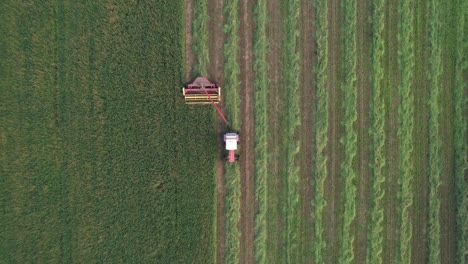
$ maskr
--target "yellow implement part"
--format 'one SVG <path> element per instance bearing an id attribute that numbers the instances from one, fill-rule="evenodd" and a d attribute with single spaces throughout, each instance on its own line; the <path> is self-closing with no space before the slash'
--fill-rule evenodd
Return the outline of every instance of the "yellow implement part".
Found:
<path id="1" fill-rule="evenodd" d="M 204 95 L 186 95 L 185 98 L 185 102 L 189 104 L 196 104 L 211 103 L 210 99 L 208 96 Z M 214 103 L 219 103 L 219 98 L 217 95 L 214 95 L 210 96 Z"/>
<path id="2" fill-rule="evenodd" d="M 186 93 L 186 89 L 184 87 L 183 91 L 183 94 L 185 99 L 185 103 L 188 104 L 211 104 L 210 97 L 213 102 L 217 104 L 220 102 L 221 96 L 221 90 L 222 89 L 218 88 L 218 93 L 216 94 L 210 94 L 209 96 L 206 94 L 200 94 Z"/>

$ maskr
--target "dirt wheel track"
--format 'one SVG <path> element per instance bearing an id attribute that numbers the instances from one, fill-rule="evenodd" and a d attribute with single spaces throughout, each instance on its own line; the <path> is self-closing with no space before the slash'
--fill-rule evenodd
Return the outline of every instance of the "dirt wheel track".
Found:
<path id="1" fill-rule="evenodd" d="M 301 151 L 299 155 L 300 159 L 301 177 L 300 181 L 301 217 L 301 244 L 302 263 L 312 263 L 313 257 L 313 243 L 314 239 L 312 213 L 312 208 L 313 192 L 311 183 L 313 179 L 313 151 L 314 137 L 313 120 L 315 104 L 315 92 L 314 67 L 316 59 L 315 54 L 316 49 L 314 40 L 315 20 L 315 12 L 311 1 L 303 0 L 301 2 L 300 27 L 300 35 L 301 63 L 302 61 L 301 70 L 301 126 L 300 130 L 301 138 Z"/>
<path id="2" fill-rule="evenodd" d="M 329 31 L 329 70 L 328 74 L 329 104 L 329 133 L 328 152 L 329 162 L 328 167 L 329 175 L 326 180 L 326 190 L 325 197 L 327 204 L 324 214 L 324 238 L 326 239 L 327 247 L 325 254 L 325 262 L 330 263 L 338 263 L 340 251 L 340 227 L 341 218 L 339 216 L 341 204 L 341 191 L 343 182 L 340 176 L 340 162 L 342 158 L 343 148 L 339 141 L 341 136 L 341 120 L 342 104 L 341 106 L 342 97 L 340 89 L 342 72 L 341 67 L 341 25 L 342 13 L 341 2 L 338 0 L 330 0 L 328 7 Z"/>
<path id="3" fill-rule="evenodd" d="M 254 263 L 254 221 L 256 204 L 254 193 L 254 128 L 253 95 L 253 34 L 254 24 L 252 20 L 253 16 L 253 7 L 254 1 L 250 0 L 242 0 L 240 3 L 240 27 L 239 31 L 240 39 L 241 84 L 240 88 L 241 98 L 241 114 L 242 118 L 241 137 L 241 160 L 240 164 L 241 180 L 241 211 L 240 228 L 241 232 L 240 251 L 240 263 Z"/>
<path id="4" fill-rule="evenodd" d="M 217 82 L 220 86 L 224 83 L 223 76 L 223 64 L 224 62 L 223 47 L 225 40 L 225 36 L 223 32 L 224 17 L 223 12 L 223 8 L 224 0 L 207 0 L 207 10 L 210 17 L 208 23 L 209 39 L 214 41 L 209 41 L 210 57 L 210 62 L 207 70 L 209 79 Z"/>
<path id="5" fill-rule="evenodd" d="M 195 59 L 194 56 L 192 49 L 192 31 L 193 9 L 193 0 L 185 0 L 185 14 L 186 18 L 185 23 L 185 61 L 186 65 L 185 72 L 185 80 L 187 81 L 191 79 L 192 77 L 192 68 L 194 64 Z"/>
<path id="6" fill-rule="evenodd" d="M 283 249 L 283 233 L 284 227 L 281 215 L 284 202 L 283 194 L 284 190 L 284 185 L 279 174 L 283 159 L 280 152 L 281 132 L 279 114 L 282 108 L 282 103 L 280 98 L 281 88 L 281 68 L 280 64 L 281 40 L 283 35 L 282 28 L 282 16 L 280 10 L 280 0 L 269 0 L 267 3 L 267 10 L 269 15 L 269 19 L 266 31 L 269 44 L 269 51 L 267 55 L 268 65 L 269 90 L 268 93 L 268 120 L 269 134 L 268 151 L 270 158 L 268 162 L 269 174 L 267 181 L 268 216 L 267 227 L 268 247 L 267 260 L 268 263 L 279 263 L 284 262 L 284 255 L 281 253 Z"/>
<path id="7" fill-rule="evenodd" d="M 439 190 L 440 194 L 440 222 L 441 226 L 440 231 L 441 236 L 440 251 L 441 261 L 455 262 L 456 257 L 457 229 L 456 215 L 457 209 L 455 172 L 454 141 L 453 135 L 454 128 L 453 115 L 454 107 L 453 100 L 455 68 L 453 61 L 455 61 L 454 53 L 450 52 L 456 49 L 455 42 L 450 41 L 454 39 L 455 31 L 447 31 L 444 46 L 446 47 L 442 52 L 443 63 L 442 88 L 441 98 L 442 106 L 440 127 L 442 140 L 442 160 L 444 161 L 441 176 L 442 183 Z M 456 17 L 456 6 L 446 1 L 444 8 L 445 18 L 445 22 L 448 28 L 456 28 L 456 21 L 452 18 Z"/>

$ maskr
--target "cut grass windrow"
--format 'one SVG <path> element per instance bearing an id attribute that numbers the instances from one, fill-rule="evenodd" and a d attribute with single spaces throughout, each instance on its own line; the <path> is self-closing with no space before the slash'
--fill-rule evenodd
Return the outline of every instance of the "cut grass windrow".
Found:
<path id="1" fill-rule="evenodd" d="M 224 31 L 226 35 L 226 42 L 224 45 L 224 57 L 226 60 L 224 64 L 225 88 L 225 109 L 226 115 L 232 127 L 235 131 L 239 131 L 241 126 L 240 115 L 239 79 L 240 71 L 240 67 L 237 60 L 239 51 L 239 38 L 238 34 L 239 28 L 239 18 L 238 14 L 239 6 L 238 0 L 226 0 L 224 4 L 224 12 L 226 19 L 224 27 Z M 225 263 L 239 263 L 240 245 L 240 232 L 238 225 L 240 218 L 240 198 L 241 192 L 240 171 L 238 163 L 230 164 L 226 162 L 225 169 L 225 181 L 226 193 L 225 200 L 226 220 Z"/>
<path id="2" fill-rule="evenodd" d="M 373 65 L 371 79 L 372 77 L 371 128 L 370 133 L 372 140 L 372 148 L 371 167 L 373 176 L 372 187 L 372 196 L 371 215 L 369 235 L 369 248 L 367 262 L 378 264 L 383 263 L 382 255 L 383 249 L 384 209 L 383 204 L 385 176 L 383 169 L 386 161 L 384 153 L 385 135 L 385 111 L 386 113 L 384 98 L 382 94 L 382 84 L 384 77 L 384 67 L 383 62 L 385 51 L 384 29 L 385 15 L 384 6 L 385 8 L 385 0 L 375 0 L 374 5 L 372 23 L 374 33 L 372 47 L 372 61 Z"/>
<path id="3" fill-rule="evenodd" d="M 254 93 L 255 137 L 255 156 L 256 160 L 255 167 L 255 196 L 258 202 L 259 207 L 257 215 L 255 217 L 255 230 L 254 251 L 256 263 L 266 263 L 267 251 L 266 247 L 267 241 L 267 209 L 268 205 L 267 200 L 268 155 L 267 144 L 268 125 L 267 118 L 268 113 L 267 108 L 268 79 L 267 72 L 267 63 L 268 41 L 266 37 L 267 11 L 266 0 L 258 0 L 255 6 L 254 13 L 256 28 L 254 35 L 254 47 L 253 51 L 254 57 L 254 63 L 253 67 L 255 72 L 254 85 L 255 89 Z"/>
<path id="4" fill-rule="evenodd" d="M 240 197 L 241 193 L 240 188 L 240 173 L 239 166 L 235 164 L 226 164 L 225 169 L 225 186 L 226 190 L 225 201 L 226 223 L 225 228 L 226 232 L 225 249 L 225 263 L 239 263 L 240 243 L 240 231 L 238 227 L 238 223 L 240 219 Z"/>
<path id="5" fill-rule="evenodd" d="M 441 24 L 441 17 L 440 10 L 442 6 L 440 0 L 432 0 L 430 3 L 430 35 L 429 39 L 431 48 L 430 53 L 430 70 L 428 76 L 430 87 L 429 110 L 429 173 L 428 177 L 429 181 L 429 201 L 428 230 L 427 235 L 428 237 L 429 263 L 440 263 L 440 225 L 439 221 L 440 215 L 440 199 L 439 188 L 441 184 L 442 161 L 441 156 L 441 152 L 442 142 L 440 132 L 440 115 L 441 111 L 440 94 L 442 89 L 441 78 L 443 69 L 441 57 L 441 42 L 442 38 L 441 33 L 442 29 Z"/>
<path id="6" fill-rule="evenodd" d="M 351 226 L 356 216 L 356 195 L 357 189 L 355 185 L 356 172 L 353 167 L 355 157 L 357 153 L 357 135 L 354 126 L 358 116 L 357 111 L 357 96 L 356 67 L 357 63 L 356 42 L 356 0 L 344 0 L 344 12 L 343 44 L 345 80 L 342 85 L 342 89 L 344 96 L 343 109 L 344 107 L 344 135 L 340 141 L 344 146 L 344 159 L 341 164 L 341 175 L 344 179 L 344 209 L 340 263 L 349 263 L 353 262 L 354 256 L 353 246 L 354 238 L 352 234 Z"/>
<path id="7" fill-rule="evenodd" d="M 239 16 L 238 12 L 239 8 L 239 0 L 225 0 L 224 4 L 225 24 L 223 30 L 226 35 L 226 42 L 224 45 L 224 55 L 225 61 L 224 65 L 225 87 L 225 99 L 226 116 L 234 130 L 240 130 L 241 125 L 240 114 L 240 103 L 239 88 L 240 82 L 239 78 L 240 74 L 240 67 L 238 63 L 238 58 L 240 41 L 239 36 Z"/>
<path id="8" fill-rule="evenodd" d="M 285 114 L 283 130 L 284 144 L 286 151 L 286 165 L 283 176 L 286 179 L 287 187 L 286 229 L 286 255 L 287 263 L 299 263 L 301 257 L 299 252 L 300 226 L 299 201 L 299 192 L 298 188 L 300 176 L 299 173 L 299 166 L 296 162 L 297 155 L 300 147 L 300 143 L 296 136 L 297 129 L 300 124 L 299 92 L 300 80 L 300 66 L 299 61 L 300 57 L 297 48 L 297 43 L 299 34 L 298 25 L 300 10 L 300 0 L 284 0 L 283 7 L 286 12 L 285 31 L 286 35 L 284 39 L 283 50 L 283 57 L 284 87 L 288 87 L 286 94 L 286 101 L 287 109 Z"/>
<path id="9" fill-rule="evenodd" d="M 313 203 L 314 209 L 312 213 L 315 225 L 315 243 L 314 249 L 315 263 L 324 263 L 324 257 L 326 244 L 323 235 L 323 212 L 326 205 L 325 194 L 325 183 L 328 173 L 327 163 L 328 159 L 327 153 L 328 139 L 328 90 L 327 86 L 328 80 L 328 20 L 327 15 L 328 5 L 327 1 L 315 0 L 314 4 L 316 11 L 316 29 L 315 38 L 317 50 L 317 65 L 315 75 L 317 86 L 317 103 L 314 111 L 315 115 L 314 119 L 315 121 L 314 127 L 315 133 L 315 150 L 314 179 L 315 179 L 314 190 L 315 195 Z"/>
<path id="10" fill-rule="evenodd" d="M 468 167 L 467 159 L 466 128 L 466 98 L 465 94 L 466 90 L 466 82 L 464 79 L 468 69 L 468 64 L 465 53 L 468 47 L 468 36 L 465 31 L 465 23 L 466 13 L 468 9 L 468 2 L 460 0 L 459 15 L 457 25 L 456 77 L 455 81 L 454 102 L 455 107 L 454 116 L 454 120 L 455 129 L 454 133 L 455 153 L 455 172 L 456 178 L 458 211 L 457 214 L 457 228 L 458 232 L 457 243 L 457 259 L 458 263 L 463 264 L 467 263 L 468 259 L 468 184 L 466 180 L 465 174 Z"/>
<path id="11" fill-rule="evenodd" d="M 411 263 L 411 253 L 412 225 L 410 216 L 410 212 L 413 202 L 413 191 L 414 167 L 411 158 L 414 147 L 413 131 L 414 117 L 414 98 L 411 90 L 415 63 L 414 54 L 414 34 L 413 30 L 414 22 L 414 2 L 411 0 L 400 0 L 399 13 L 400 11 L 399 30 L 399 68 L 401 75 L 401 79 L 398 89 L 400 101 L 398 108 L 398 118 L 399 122 L 398 131 L 400 158 L 399 198 L 400 204 L 399 214 L 400 234 L 397 258 L 397 263 Z"/>
<path id="12" fill-rule="evenodd" d="M 209 38 L 208 29 L 207 25 L 209 17 L 207 11 L 207 2 L 204 0 L 194 0 L 194 17 L 192 22 L 193 46 L 193 50 L 196 56 L 196 63 L 193 69 L 193 75 L 198 76 L 207 76 L 207 67 L 209 63 L 209 51 L 208 44 Z"/>

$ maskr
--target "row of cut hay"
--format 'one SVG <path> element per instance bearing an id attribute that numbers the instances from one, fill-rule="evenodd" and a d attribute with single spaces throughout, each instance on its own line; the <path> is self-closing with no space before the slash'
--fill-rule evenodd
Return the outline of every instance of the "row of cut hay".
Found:
<path id="1" fill-rule="evenodd" d="M 443 69 L 441 57 L 441 42 L 442 38 L 441 33 L 442 29 L 441 24 L 441 2 L 437 0 L 432 0 L 430 3 L 430 35 L 429 39 L 431 48 L 429 61 L 430 70 L 428 75 L 430 87 L 429 110 L 429 173 L 428 177 L 429 181 L 429 196 L 428 229 L 427 235 L 429 255 L 429 263 L 440 263 L 440 225 L 439 221 L 440 215 L 440 199 L 439 188 L 441 184 L 441 175 L 442 169 L 441 150 L 442 144 L 440 132 L 440 115 L 441 111 L 440 96 L 442 88 L 441 81 L 441 77 Z"/>
<path id="2" fill-rule="evenodd" d="M 353 246 L 354 240 L 351 226 L 356 216 L 356 197 L 357 189 L 355 185 L 356 172 L 353 167 L 354 163 L 354 159 L 357 153 L 357 134 L 354 128 L 354 125 L 358 117 L 357 108 L 357 96 L 356 67 L 357 63 L 356 44 L 356 0 L 344 0 L 344 26 L 343 30 L 344 42 L 343 48 L 344 56 L 344 64 L 345 78 L 342 87 L 344 98 L 343 104 L 344 116 L 344 134 L 340 141 L 344 146 L 344 158 L 341 164 L 341 175 L 344 179 L 344 209 L 342 233 L 342 239 L 340 263 L 349 263 L 353 262 L 354 256 Z"/>
<path id="3" fill-rule="evenodd" d="M 285 240 L 286 258 L 288 263 L 296 263 L 300 262 L 299 244 L 300 236 L 299 189 L 298 188 L 300 176 L 299 170 L 299 166 L 296 161 L 300 146 L 300 143 L 296 136 L 297 129 L 300 124 L 299 92 L 300 80 L 300 66 L 299 61 L 300 57 L 297 48 L 297 44 L 299 32 L 298 27 L 298 23 L 300 11 L 300 0 L 288 0 L 283 2 L 286 13 L 285 30 L 285 36 L 282 49 L 283 55 L 283 65 L 284 87 L 288 87 L 285 96 L 285 104 L 287 107 L 283 122 L 283 143 L 285 148 L 286 166 L 283 171 L 283 176 L 286 180 L 287 192 L 286 211 L 286 225 L 285 230 L 286 242 Z"/>
<path id="4" fill-rule="evenodd" d="M 238 17 L 239 4 L 239 0 L 225 0 L 224 5 L 225 22 L 224 29 L 226 36 L 226 42 L 224 45 L 224 55 L 225 61 L 224 65 L 225 89 L 225 110 L 226 116 L 235 131 L 239 131 L 241 126 L 240 115 L 239 79 L 240 71 L 240 67 L 238 63 L 239 44 L 240 44 L 238 33 L 239 29 L 239 15 Z M 226 190 L 225 201 L 225 211 L 226 217 L 225 230 L 226 234 L 225 243 L 225 263 L 239 263 L 240 245 L 240 232 L 238 225 L 240 218 L 240 198 L 241 192 L 240 171 L 238 163 L 231 164 L 226 163 L 225 168 L 225 186 Z"/>
<path id="5" fill-rule="evenodd" d="M 372 171 L 372 194 L 369 230 L 369 246 L 367 262 L 376 264 L 383 263 L 382 255 L 383 249 L 384 211 L 383 199 L 385 192 L 384 188 L 385 176 L 383 169 L 386 161 L 384 153 L 385 135 L 385 111 L 386 113 L 384 98 L 382 94 L 382 85 L 384 77 L 384 67 L 383 62 L 385 51 L 384 29 L 385 13 L 385 0 L 375 0 L 373 7 L 372 26 L 373 30 L 372 55 L 372 76 L 371 123 L 370 135 L 372 139 L 372 153 L 370 166 Z"/>
<path id="6" fill-rule="evenodd" d="M 325 183 L 328 173 L 328 169 L 327 165 L 328 161 L 327 151 L 328 141 L 328 135 L 329 99 L 327 83 L 328 83 L 328 17 L 327 19 L 328 6 L 327 1 L 315 0 L 314 5 L 316 12 L 316 29 L 315 38 L 317 50 L 317 63 L 315 75 L 317 86 L 315 115 L 314 120 L 315 140 L 314 152 L 315 150 L 314 177 L 315 181 L 314 188 L 314 198 L 313 203 L 314 209 L 312 215 L 314 222 L 315 236 L 314 249 L 315 263 L 324 263 L 325 250 L 326 244 L 323 234 L 323 213 L 326 205 L 325 194 Z"/>
<path id="7" fill-rule="evenodd" d="M 457 192 L 457 230 L 458 234 L 457 241 L 457 263 L 464 264 L 468 262 L 468 183 L 466 177 L 466 172 L 468 168 L 467 155 L 466 130 L 466 81 L 464 78 L 468 71 L 468 62 L 465 55 L 468 48 L 468 35 L 465 31 L 468 8 L 468 2 L 461 0 L 457 3 L 460 5 L 457 24 L 456 76 L 454 98 L 453 98 L 455 107 L 454 116 L 455 134 L 454 132 L 455 155 L 455 169 Z"/>
<path id="8" fill-rule="evenodd" d="M 267 63 L 268 41 L 266 36 L 267 12 L 266 0 L 258 0 L 254 8 L 254 17 L 256 24 L 256 29 L 254 33 L 254 45 L 253 49 L 254 59 L 254 63 L 253 67 L 255 72 L 254 85 L 255 89 L 254 94 L 255 136 L 255 157 L 256 161 L 255 166 L 255 196 L 258 203 L 258 212 L 255 218 L 255 238 L 254 243 L 255 263 L 266 263 L 267 259 L 267 251 L 266 247 L 267 241 L 267 209 L 268 205 L 267 196 L 268 158 L 267 142 L 268 126 L 267 117 L 268 113 L 267 102 L 268 82 L 267 69 L 268 61 Z"/>
<path id="9" fill-rule="evenodd" d="M 414 98 L 411 90 L 413 79 L 413 73 L 415 64 L 414 53 L 414 11 L 414 0 L 400 0 L 399 13 L 400 11 L 399 30 L 398 36 L 399 38 L 399 68 L 401 75 L 400 83 L 398 88 L 400 103 L 398 107 L 398 118 L 399 122 L 398 131 L 399 142 L 400 172 L 398 197 L 400 202 L 399 211 L 399 222 L 400 226 L 399 235 L 398 255 L 397 260 L 398 263 L 411 263 L 411 255 L 412 225 L 411 221 L 410 212 L 413 202 L 413 182 L 414 176 L 412 158 L 414 146 L 413 132 L 414 116 Z"/>

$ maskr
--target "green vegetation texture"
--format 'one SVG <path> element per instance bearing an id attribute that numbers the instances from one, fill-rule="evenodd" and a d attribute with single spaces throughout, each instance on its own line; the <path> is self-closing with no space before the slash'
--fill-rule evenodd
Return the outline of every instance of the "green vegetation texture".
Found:
<path id="1" fill-rule="evenodd" d="M 224 53 L 225 61 L 224 65 L 225 89 L 225 110 L 226 116 L 230 123 L 232 132 L 240 132 L 241 127 L 240 106 L 240 97 L 239 93 L 240 85 L 240 67 L 238 61 L 240 39 L 238 34 L 239 30 L 239 0 L 226 0 L 224 4 L 224 12 L 226 19 L 224 26 L 224 32 L 226 35 L 226 41 L 224 45 Z M 225 263 L 239 263 L 240 255 L 240 239 L 241 233 L 239 227 L 239 223 L 241 215 L 241 200 L 240 202 L 241 191 L 240 170 L 238 161 L 235 163 L 226 163 L 225 168 L 225 186 L 226 190 L 225 199 L 225 211 L 226 217 L 225 230 L 226 234 L 225 245 Z"/>
<path id="2" fill-rule="evenodd" d="M 384 185 L 386 180 L 383 169 L 386 163 L 385 152 L 385 117 L 386 109 L 383 94 L 384 66 L 383 64 L 385 52 L 384 27 L 385 16 L 384 9 L 386 0 L 378 0 L 373 2 L 372 27 L 373 31 L 372 52 L 372 71 L 371 75 L 372 85 L 371 118 L 371 122 L 370 135 L 372 139 L 372 152 L 370 165 L 372 173 L 372 192 L 369 231 L 369 245 L 367 262 L 378 264 L 383 263 L 382 254 L 383 250 L 384 210 L 384 199 L 385 192 Z"/>
<path id="3" fill-rule="evenodd" d="M 456 53 L 455 88 L 453 96 L 453 100 L 455 105 L 454 114 L 454 122 L 455 168 L 455 172 L 457 196 L 457 205 L 458 209 L 457 214 L 457 263 L 463 264 L 468 263 L 468 181 L 466 174 L 468 167 L 468 159 L 466 133 L 467 129 L 467 119 L 466 115 L 467 103 L 466 91 L 467 85 L 466 77 L 468 72 L 468 61 L 466 55 L 468 51 L 468 29 L 467 25 L 468 13 L 468 1 L 457 1 L 461 8 L 458 8 L 456 47 Z"/>
<path id="4" fill-rule="evenodd" d="M 324 263 L 326 244 L 323 232 L 324 227 L 323 220 L 324 209 L 326 205 L 325 194 L 325 181 L 328 175 L 328 156 L 327 152 L 328 140 L 329 115 L 328 108 L 329 110 L 328 77 L 328 31 L 329 31 L 327 14 L 328 6 L 327 1 L 315 0 L 314 5 L 316 12 L 316 27 L 315 38 L 317 50 L 317 60 L 315 73 L 315 77 L 317 85 L 316 90 L 316 104 L 314 120 L 315 144 L 314 149 L 315 153 L 314 172 L 315 183 L 314 186 L 314 199 L 312 203 L 314 207 L 312 214 L 314 221 L 315 238 L 314 247 L 315 263 Z"/>
<path id="5" fill-rule="evenodd" d="M 267 182 L 269 173 L 268 166 L 268 161 L 269 157 L 268 150 L 268 87 L 269 82 L 268 77 L 268 66 L 267 56 L 269 43 L 266 34 L 266 28 L 268 20 L 267 9 L 267 0 L 258 0 L 254 8 L 254 17 L 257 26 L 254 33 L 254 47 L 253 51 L 254 57 L 254 63 L 253 67 L 255 72 L 254 85 L 254 94 L 255 136 L 255 156 L 256 160 L 255 165 L 255 196 L 258 202 L 258 212 L 255 217 L 255 230 L 254 251 L 256 263 L 266 263 L 267 259 L 267 225 L 268 193 Z"/>
<path id="6" fill-rule="evenodd" d="M 354 259 L 354 235 L 352 234 L 351 227 L 356 217 L 356 195 L 357 189 L 355 183 L 357 175 L 353 166 L 357 150 L 357 133 L 355 130 L 354 125 L 358 118 L 357 107 L 357 91 L 356 68 L 357 62 L 356 39 L 356 29 L 357 31 L 356 21 L 357 13 L 355 0 L 345 0 L 343 3 L 344 14 L 343 35 L 343 49 L 344 57 L 343 62 L 345 77 L 344 81 L 341 86 L 344 97 L 343 101 L 344 121 L 343 119 L 344 133 L 340 140 L 344 150 L 344 157 L 341 163 L 340 174 L 343 178 L 344 182 L 344 192 L 342 201 L 344 205 L 341 245 L 341 250 L 340 263 L 352 263 Z"/>
<path id="7" fill-rule="evenodd" d="M 300 0 L 282 0 L 282 10 L 285 14 L 284 29 L 285 35 L 283 39 L 282 54 L 282 65 L 284 87 L 288 87 L 283 100 L 287 104 L 282 122 L 282 148 L 284 148 L 286 163 L 284 168 L 282 168 L 282 176 L 286 183 L 287 193 L 286 200 L 286 207 L 282 210 L 285 214 L 285 237 L 286 263 L 297 263 L 301 262 L 300 247 L 300 226 L 301 228 L 299 185 L 300 176 L 299 167 L 297 163 L 300 146 L 300 142 L 297 137 L 297 131 L 301 121 L 300 116 L 300 94 L 299 90 L 300 82 L 300 55 L 297 50 L 298 48 L 300 3 Z"/>
<path id="8" fill-rule="evenodd" d="M 400 161 L 400 173 L 399 183 L 400 187 L 399 194 L 400 205 L 399 210 L 399 221 L 400 225 L 398 246 L 397 263 L 410 263 L 412 250 L 411 245 L 413 228 L 410 216 L 410 210 L 413 204 L 414 195 L 413 190 L 414 173 L 413 170 L 414 165 L 411 159 L 414 147 L 413 131 L 414 117 L 414 99 L 411 87 L 412 87 L 413 74 L 415 62 L 414 57 L 414 32 L 413 28 L 414 22 L 414 9 L 412 8 L 413 0 L 400 0 L 400 6 L 399 10 L 401 18 L 399 22 L 399 67 L 401 76 L 401 80 L 398 88 L 400 103 L 398 110 L 398 119 L 399 125 L 398 130 Z"/>
<path id="9" fill-rule="evenodd" d="M 185 106 L 181 94 L 184 70 L 184 7 L 183 0 L 129 1 L 6 1 L 0 2 L 0 57 L 0 150 L 0 209 L 0 263 L 212 263 L 214 254 L 214 184 L 213 167 L 216 157 L 216 134 L 213 110 Z"/>
<path id="10" fill-rule="evenodd" d="M 440 263 L 441 259 L 440 254 L 440 197 L 439 188 L 441 184 L 442 162 L 442 142 L 440 130 L 440 116 L 441 110 L 440 95 L 442 91 L 441 79 L 443 68 L 441 54 L 441 39 L 443 38 L 441 20 L 441 11 L 442 6 L 440 1 L 436 0 L 430 2 L 430 35 L 429 39 L 430 43 L 430 57 L 429 57 L 430 71 L 428 77 L 430 84 L 429 113 L 429 173 L 428 177 L 429 181 L 429 204 L 428 227 L 428 233 L 429 263 Z"/>

